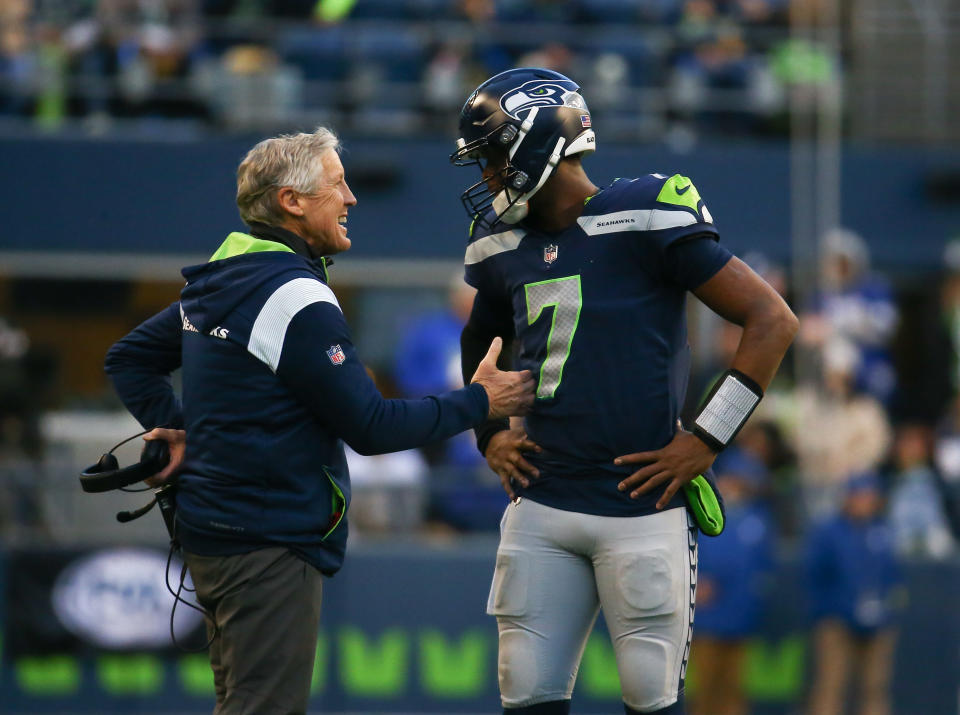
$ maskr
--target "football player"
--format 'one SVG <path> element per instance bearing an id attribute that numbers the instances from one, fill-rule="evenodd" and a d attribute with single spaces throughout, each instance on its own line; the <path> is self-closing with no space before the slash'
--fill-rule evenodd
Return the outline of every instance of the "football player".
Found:
<path id="1" fill-rule="evenodd" d="M 499 633 L 499 682 L 504 713 L 567 713 L 584 645 L 602 606 L 615 650 L 626 713 L 680 713 L 694 609 L 697 527 L 711 535 L 722 530 L 722 503 L 706 476 L 715 457 L 734 437 L 763 395 L 796 331 L 798 321 L 778 293 L 720 244 L 712 217 L 694 184 L 684 176 L 653 173 L 596 186 L 582 169 L 581 158 L 597 149 L 590 111 L 575 81 L 550 70 L 523 68 L 500 73 L 475 89 L 462 109 L 454 164 L 479 166 L 482 176 L 461 196 L 472 218 L 465 258 L 466 282 L 478 289 L 471 315 L 461 337 L 463 373 L 471 376 L 493 335 L 513 340 L 521 368 L 532 370 L 538 381 L 536 406 L 521 425 L 493 420 L 477 431 L 478 445 L 513 501 L 505 511 L 487 611 L 497 617 Z M 723 317 L 743 326 L 743 336 L 730 369 L 720 377 L 688 432 L 677 424 L 690 368 L 684 306 L 688 290 Z"/>

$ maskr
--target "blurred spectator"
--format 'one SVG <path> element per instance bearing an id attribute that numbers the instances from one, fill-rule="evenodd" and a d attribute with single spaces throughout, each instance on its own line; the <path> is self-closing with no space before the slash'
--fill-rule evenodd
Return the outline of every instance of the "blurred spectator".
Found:
<path id="1" fill-rule="evenodd" d="M 450 280 L 448 291 L 448 305 L 445 309 L 414 317 L 404 326 L 394 365 L 394 379 L 399 390 L 405 396 L 432 394 L 432 390 L 445 391 L 463 385 L 460 369 L 460 333 L 471 311 L 476 290 L 464 282 L 462 273 L 458 271 Z"/>
<path id="2" fill-rule="evenodd" d="M 858 355 L 853 387 L 872 395 L 885 404 L 892 397 L 896 384 L 890 349 L 890 342 L 898 320 L 898 312 L 891 289 L 886 280 L 870 271 L 870 255 L 865 241 L 853 231 L 836 229 L 827 234 L 823 240 L 821 270 L 824 282 L 824 292 L 815 298 L 815 306 L 801 316 L 800 344 L 810 347 L 819 347 L 838 337 L 846 340 L 856 348 Z"/>
<path id="3" fill-rule="evenodd" d="M 821 514 L 834 508 L 838 491 L 852 474 L 876 470 L 886 455 L 891 439 L 889 420 L 881 404 L 870 395 L 856 392 L 854 385 L 862 354 L 848 341 L 834 337 L 822 349 L 824 385 L 822 390 L 810 385 L 800 387 L 796 393 L 794 409 L 788 411 L 792 419 L 784 425 L 797 452 L 799 469 L 805 492 L 807 507 L 814 513 Z"/>
<path id="4" fill-rule="evenodd" d="M 773 533 L 771 515 L 762 497 L 769 476 L 766 467 L 759 459 L 734 446 L 720 454 L 714 466 L 719 487 L 725 498 L 727 522 L 724 532 L 719 537 L 700 539 L 698 559 L 696 627 L 691 653 L 691 666 L 696 672 L 697 684 L 695 696 L 691 698 L 690 711 L 692 715 L 746 715 L 748 707 L 743 688 L 744 660 L 748 639 L 759 631 L 764 608 L 764 600 L 773 566 Z"/>
<path id="5" fill-rule="evenodd" d="M 858 683 L 856 702 L 858 712 L 864 715 L 882 715 L 890 712 L 890 682 L 896 638 L 896 614 L 904 603 L 905 593 L 894 551 L 892 535 L 884 513 L 884 502 L 878 478 L 871 472 L 851 478 L 845 485 L 841 513 L 815 524 L 810 533 L 807 552 L 807 573 L 813 615 L 815 672 L 808 709 L 809 715 L 839 715 L 846 711 L 848 681 L 855 672 Z"/>
<path id="6" fill-rule="evenodd" d="M 896 551 L 903 556 L 917 556 L 942 559 L 954 552 L 955 544 L 944 508 L 943 490 L 938 485 L 940 478 L 933 467 L 932 450 L 933 436 L 930 427 L 920 424 L 905 424 L 898 427 L 893 451 L 892 470 L 892 487 L 890 495 L 890 517 Z"/>
<path id="7" fill-rule="evenodd" d="M 193 79 L 193 84 L 202 96 L 208 97 L 213 113 L 223 125 L 235 128 L 248 128 L 267 127 L 289 121 L 299 107 L 302 90 L 302 81 L 295 68 L 282 64 L 273 49 L 253 44 L 238 44 L 226 50 L 220 58 L 199 65 Z"/>
<path id="8" fill-rule="evenodd" d="M 75 22 L 64 32 L 63 43 L 69 55 L 73 78 L 83 92 L 72 100 L 80 114 L 109 114 L 120 116 L 165 116 L 169 117 L 204 116 L 205 110 L 202 103 L 191 95 L 185 82 L 201 46 L 200 8 L 197 0 L 97 0 L 94 13 Z"/>
<path id="9" fill-rule="evenodd" d="M 33 106 L 33 91 L 37 82 L 38 64 L 39 59 L 34 51 L 29 20 L 31 5 L 28 0 L 0 0 L 0 114 L 26 115 Z"/>

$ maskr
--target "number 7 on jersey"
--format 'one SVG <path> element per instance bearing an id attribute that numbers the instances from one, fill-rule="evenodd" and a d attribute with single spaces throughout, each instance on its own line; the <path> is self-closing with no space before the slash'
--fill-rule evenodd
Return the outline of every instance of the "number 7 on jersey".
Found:
<path id="1" fill-rule="evenodd" d="M 580 275 L 572 276 L 525 284 L 525 291 L 528 325 L 533 325 L 543 314 L 545 308 L 553 307 L 550 330 L 547 340 L 546 357 L 540 368 L 540 373 L 536 396 L 540 399 L 552 399 L 562 379 L 564 365 L 569 357 L 572 341 L 578 325 L 582 302 L 581 282 Z"/>

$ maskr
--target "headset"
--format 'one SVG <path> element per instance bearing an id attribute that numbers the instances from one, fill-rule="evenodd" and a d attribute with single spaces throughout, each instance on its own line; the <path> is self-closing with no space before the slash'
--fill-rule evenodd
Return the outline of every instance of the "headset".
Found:
<path id="1" fill-rule="evenodd" d="M 161 439 L 148 441 L 142 451 L 140 461 L 135 464 L 121 468 L 113 452 L 124 444 L 151 431 L 147 430 L 122 441 L 101 456 L 98 462 L 86 468 L 80 475 L 80 485 L 85 492 L 96 493 L 120 489 L 141 481 L 161 471 L 169 462 L 169 448 L 167 442 Z"/>
<path id="2" fill-rule="evenodd" d="M 181 590 L 193 591 L 185 586 L 186 564 L 181 567 L 179 586 L 175 592 L 170 583 L 169 573 L 173 553 L 180 549 L 176 534 L 176 498 L 177 480 L 175 475 L 157 488 L 150 487 L 130 489 L 130 485 L 140 482 L 160 472 L 169 464 L 170 458 L 169 446 L 164 439 L 148 440 L 141 453 L 140 462 L 121 468 L 113 452 L 121 446 L 153 430 L 146 430 L 122 441 L 103 454 L 96 463 L 83 470 L 79 477 L 81 488 L 87 493 L 99 493 L 117 489 L 130 492 L 140 492 L 152 489 L 154 496 L 145 506 L 132 511 L 119 511 L 116 516 L 118 522 L 126 523 L 147 514 L 155 505 L 159 506 L 170 540 L 166 571 L 166 587 L 175 598 L 170 617 L 170 634 L 174 645 L 184 652 L 199 652 L 208 648 L 219 633 L 219 628 L 215 626 L 212 635 L 202 648 L 186 648 L 179 643 L 174 632 L 174 616 L 177 603 L 181 603 L 202 613 L 215 624 L 211 614 L 180 597 Z"/>

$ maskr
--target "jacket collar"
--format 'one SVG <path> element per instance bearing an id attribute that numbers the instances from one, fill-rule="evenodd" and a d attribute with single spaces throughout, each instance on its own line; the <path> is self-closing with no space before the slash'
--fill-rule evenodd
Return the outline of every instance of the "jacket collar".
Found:
<path id="1" fill-rule="evenodd" d="M 258 238 L 277 242 L 286 246 L 299 255 L 305 258 L 320 269 L 325 278 L 327 277 L 327 270 L 333 263 L 333 259 L 319 254 L 300 236 L 284 228 L 252 221 L 249 225 L 250 234 Z"/>

